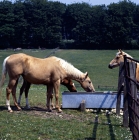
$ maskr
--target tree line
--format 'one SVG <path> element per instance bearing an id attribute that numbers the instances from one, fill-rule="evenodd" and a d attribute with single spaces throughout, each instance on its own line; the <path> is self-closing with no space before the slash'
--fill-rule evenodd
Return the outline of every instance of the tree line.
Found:
<path id="1" fill-rule="evenodd" d="M 67 5 L 63 3 L 59 2 L 55 2 L 46 0 L 17 0 L 13 2 L 6 0 L 0 1 L 0 49 L 21 47 L 22 48 L 54 48 L 59 47 L 63 49 L 115 49 L 119 48 L 124 49 L 139 49 L 139 5 L 136 4 L 128 0 L 119 1 L 118 3 L 112 3 L 108 5 L 96 5 L 94 6 L 87 3 L 75 3 Z"/>

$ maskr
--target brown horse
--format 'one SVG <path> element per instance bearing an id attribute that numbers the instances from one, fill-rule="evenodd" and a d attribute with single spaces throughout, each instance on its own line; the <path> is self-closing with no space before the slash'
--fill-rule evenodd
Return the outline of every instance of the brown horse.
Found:
<path id="1" fill-rule="evenodd" d="M 20 89 L 20 94 L 18 100 L 18 105 L 20 105 L 22 95 L 25 90 L 26 107 L 28 110 L 30 108 L 28 100 L 28 94 L 31 83 L 28 82 L 24 80 L 21 88 Z M 61 84 L 67 87 L 70 92 L 77 92 L 76 88 L 74 84 L 71 79 L 67 79 L 65 78 L 62 82 Z M 52 101 L 53 97 L 53 95 L 52 93 L 50 100 L 51 98 L 51 104 L 52 108 L 54 108 L 53 99 Z"/>
<path id="2" fill-rule="evenodd" d="M 47 107 L 49 111 L 50 109 L 50 99 L 52 92 L 53 94 L 53 89 L 54 89 L 56 104 L 56 108 L 58 109 L 58 113 L 62 111 L 59 106 L 59 93 L 60 83 L 66 78 L 70 79 L 75 80 L 80 83 L 80 84 L 85 91 L 90 92 L 94 92 L 95 90 L 93 85 L 89 77 L 87 72 L 85 73 L 82 72 L 64 60 L 60 58 L 54 57 L 50 57 L 43 59 L 38 58 L 34 57 L 21 53 L 17 54 L 15 54 L 11 55 L 6 58 L 5 59 L 3 63 L 2 76 L 0 87 L 3 85 L 7 72 L 8 72 L 9 77 L 9 81 L 8 85 L 6 89 L 6 104 L 8 107 L 8 111 L 12 113 L 12 110 L 10 106 L 10 93 L 12 92 L 14 103 L 20 111 L 21 108 L 18 105 L 16 99 L 16 88 L 20 75 L 22 75 L 24 79 L 30 83 L 35 84 L 42 84 L 47 85 Z"/>
<path id="3" fill-rule="evenodd" d="M 132 56 L 128 54 L 121 50 L 117 50 L 119 51 L 117 52 L 115 58 L 112 60 L 111 61 L 108 66 L 110 69 L 120 66 L 120 63 L 123 62 L 124 62 L 124 56 L 126 56 L 130 58 L 134 58 Z M 136 78 L 139 83 L 139 63 L 137 63 L 136 74 Z"/>

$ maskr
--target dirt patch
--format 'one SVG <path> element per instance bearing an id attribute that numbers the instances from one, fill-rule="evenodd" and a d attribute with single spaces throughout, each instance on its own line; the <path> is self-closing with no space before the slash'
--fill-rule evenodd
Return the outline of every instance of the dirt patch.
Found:
<path id="1" fill-rule="evenodd" d="M 44 106 L 39 105 L 37 106 L 32 107 L 29 109 L 24 108 L 23 106 L 21 111 L 17 111 L 16 107 L 15 106 L 11 106 L 15 114 L 16 113 L 26 114 L 28 115 L 38 117 L 44 119 L 54 119 L 71 120 L 75 120 L 79 122 L 83 122 L 88 121 L 92 123 L 92 122 L 94 123 L 96 119 L 96 117 L 99 113 L 102 114 L 104 115 L 102 116 L 108 116 L 113 114 L 113 113 L 106 110 L 104 110 L 100 112 L 96 112 L 95 110 L 93 111 L 81 112 L 80 110 L 66 109 L 62 109 L 64 110 L 60 113 L 57 112 L 57 110 L 52 110 L 52 112 L 47 112 L 46 107 Z M 1 105 L 0 110 L 6 110 L 7 112 L 7 107 L 3 106 L 2 107 Z"/>
<path id="2" fill-rule="evenodd" d="M 58 113 L 57 110 L 52 110 L 52 112 L 47 112 L 46 108 L 41 106 L 37 107 L 39 106 L 35 107 L 32 107 L 28 110 L 24 108 L 22 108 L 22 111 L 15 111 L 13 112 L 21 113 L 25 113 L 25 114 L 37 117 L 47 119 L 45 118 L 52 119 L 50 118 L 55 119 L 70 120 L 75 120 L 80 122 L 84 122 L 90 120 L 92 120 L 93 121 L 95 117 L 95 114 L 91 113 L 82 112 L 78 110 L 76 110 L 62 109 L 64 110 L 60 113 Z"/>
<path id="3" fill-rule="evenodd" d="M 28 112 L 28 114 L 38 116 L 40 117 L 41 115 L 41 118 L 59 118 L 63 119 L 68 120 L 75 118 L 74 115 L 70 115 L 63 112 L 62 113 L 58 113 L 56 112 L 58 111 L 54 110 L 51 112 L 45 112 L 37 111 L 33 110 L 33 111 Z"/>
<path id="4" fill-rule="evenodd" d="M 83 119 L 79 118 L 82 116 L 78 115 L 76 115 L 69 113 L 65 113 L 67 112 L 63 111 L 60 113 L 57 112 L 57 110 L 52 110 L 52 112 L 48 112 L 45 107 L 40 107 L 36 106 L 38 107 L 32 107 L 29 109 L 22 108 L 22 111 L 25 113 L 29 115 L 32 115 L 37 117 L 46 118 L 53 118 L 57 119 L 55 118 L 68 120 L 75 119 L 80 121 Z M 21 111 L 17 111 L 15 112 L 20 113 Z"/>
<path id="5" fill-rule="evenodd" d="M 15 114 L 16 113 L 23 113 L 33 116 L 40 117 L 45 119 L 46 118 L 50 118 L 70 120 L 73 119 L 71 120 L 75 119 L 80 121 L 83 119 L 81 118 L 84 114 L 85 117 L 85 114 L 80 112 L 81 111 L 77 111 L 77 110 L 75 111 L 79 113 L 78 114 L 70 112 L 73 110 L 69 110 L 67 114 L 67 109 L 66 112 L 63 108 L 63 111 L 60 113 L 57 112 L 57 110 L 52 110 L 52 112 L 48 112 L 46 109 L 46 107 L 40 106 L 36 106 L 29 108 L 31 109 L 27 109 L 24 107 L 20 107 L 23 109 L 20 111 L 19 112 L 15 106 L 11 106 L 11 107 Z M 5 106 L 1 106 L 0 109 L 0 111 L 5 111 L 3 110 L 7 111 L 7 107 Z M 83 118 L 85 118 L 84 116 Z"/>

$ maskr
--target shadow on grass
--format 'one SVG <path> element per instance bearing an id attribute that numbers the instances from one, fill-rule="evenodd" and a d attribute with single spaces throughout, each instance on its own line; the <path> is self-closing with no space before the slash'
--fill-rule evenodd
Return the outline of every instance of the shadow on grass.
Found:
<path id="1" fill-rule="evenodd" d="M 110 140 L 116 140 L 113 128 L 113 126 L 118 126 L 118 127 L 123 125 L 112 125 L 111 118 L 110 120 L 110 115 L 106 115 L 107 121 L 108 122 L 103 123 L 99 123 L 99 121 L 97 122 L 94 121 L 93 123 L 94 125 L 92 135 L 92 137 L 85 138 L 84 140 L 94 140 L 102 139 L 104 138 L 99 138 L 97 137 L 97 133 L 98 129 L 97 131 L 99 125 L 106 125 L 110 128 L 109 129 Z M 96 114 L 99 115 L 99 113 Z"/>
<path id="2" fill-rule="evenodd" d="M 29 108 L 23 107 L 20 106 L 22 110 L 20 111 L 38 111 L 43 112 L 43 111 L 47 112 L 47 109 L 42 107 L 34 106 L 33 106 Z"/>
<path id="3" fill-rule="evenodd" d="M 8 110 L 6 106 L 0 106 L 0 111 Z"/>
<path id="4" fill-rule="evenodd" d="M 2 111 L 7 110 L 8 112 L 8 110 L 7 106 L 0 106 L 0 111 Z M 11 106 L 13 105 L 10 106 L 13 111 L 18 111 L 17 107 L 15 106 Z"/>
<path id="5" fill-rule="evenodd" d="M 35 107 L 31 107 L 30 109 L 24 108 L 26 107 L 21 107 L 22 110 L 21 111 L 23 110 L 24 111 L 46 111 L 44 112 L 48 111 L 44 108 L 40 107 L 33 106 Z M 0 111 L 2 111 L 7 110 L 8 112 L 8 110 L 6 106 L 0 106 Z M 15 106 L 11 106 L 11 107 L 13 111 L 20 111 L 18 110 L 17 109 L 17 107 Z"/>
<path id="6" fill-rule="evenodd" d="M 32 107 L 29 109 L 24 108 L 24 110 L 26 110 L 33 111 L 31 110 L 40 111 L 45 111 L 46 113 L 47 109 L 45 108 L 35 106 L 33 107 Z"/>

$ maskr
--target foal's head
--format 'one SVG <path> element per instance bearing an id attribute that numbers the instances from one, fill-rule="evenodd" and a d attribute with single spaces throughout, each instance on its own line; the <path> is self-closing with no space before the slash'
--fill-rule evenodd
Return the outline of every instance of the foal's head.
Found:
<path id="1" fill-rule="evenodd" d="M 76 88 L 74 84 L 71 79 L 67 79 L 65 78 L 62 82 L 61 84 L 67 87 L 70 92 L 77 92 Z"/>
<path id="2" fill-rule="evenodd" d="M 121 62 L 124 62 L 124 56 L 126 56 L 132 58 L 130 55 L 121 50 L 117 50 L 119 51 L 117 52 L 115 58 L 109 63 L 108 67 L 111 69 L 119 66 Z"/>

